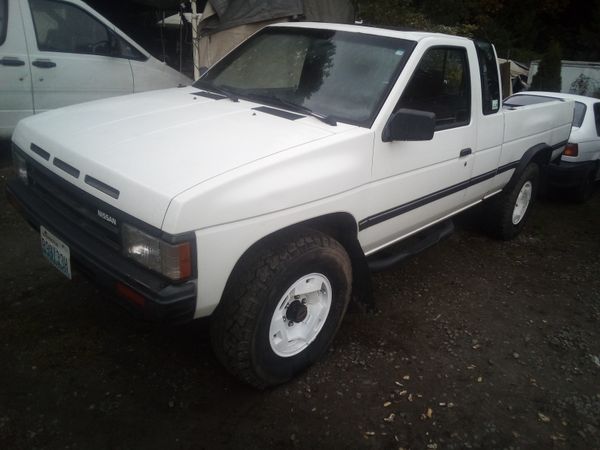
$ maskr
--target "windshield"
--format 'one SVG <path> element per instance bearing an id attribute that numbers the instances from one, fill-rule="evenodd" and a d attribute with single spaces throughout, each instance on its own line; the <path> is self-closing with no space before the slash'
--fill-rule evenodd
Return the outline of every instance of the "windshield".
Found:
<path id="1" fill-rule="evenodd" d="M 197 83 L 197 87 L 206 88 L 213 86 L 227 91 L 235 95 L 281 107 L 296 105 L 333 119 L 362 126 L 370 126 L 414 46 L 415 42 L 394 38 L 340 31 L 285 27 L 268 27 L 252 37 L 214 66 Z"/>

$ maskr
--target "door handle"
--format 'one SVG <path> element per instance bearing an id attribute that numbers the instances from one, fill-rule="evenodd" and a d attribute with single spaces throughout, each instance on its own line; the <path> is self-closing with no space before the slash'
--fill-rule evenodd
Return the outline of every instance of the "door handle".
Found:
<path id="1" fill-rule="evenodd" d="M 50 60 L 46 59 L 39 59 L 33 61 L 32 64 L 33 65 L 40 68 L 51 68 L 56 67 L 56 63 Z"/>
<path id="2" fill-rule="evenodd" d="M 11 66 L 21 66 L 25 65 L 25 62 L 15 57 L 3 57 L 0 61 L 0 65 Z"/>
<path id="3" fill-rule="evenodd" d="M 459 156 L 460 158 L 465 157 L 471 154 L 472 153 L 472 149 L 470 148 L 465 148 L 460 151 L 460 155 Z"/>

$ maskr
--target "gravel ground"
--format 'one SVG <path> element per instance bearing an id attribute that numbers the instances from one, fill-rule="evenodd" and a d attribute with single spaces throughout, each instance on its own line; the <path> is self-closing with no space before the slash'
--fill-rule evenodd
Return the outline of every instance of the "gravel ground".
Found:
<path id="1" fill-rule="evenodd" d="M 524 233 L 512 242 L 496 242 L 479 233 L 473 213 L 459 217 L 457 231 L 449 239 L 394 269 L 374 275 L 376 312 L 349 312 L 329 354 L 319 363 L 286 385 L 260 393 L 241 385 L 221 368 L 209 348 L 207 320 L 180 327 L 164 327 L 140 322 L 112 303 L 107 295 L 81 277 L 70 282 L 41 259 L 38 237 L 1 197 L 0 202 L 0 290 L 0 448 L 164 449 L 191 448 L 386 448 L 437 449 L 600 448 L 600 195 L 599 191 L 587 205 L 577 205 L 558 199 L 539 201 Z M 0 159 L 0 187 L 2 191 L 9 172 L 5 150 Z"/>

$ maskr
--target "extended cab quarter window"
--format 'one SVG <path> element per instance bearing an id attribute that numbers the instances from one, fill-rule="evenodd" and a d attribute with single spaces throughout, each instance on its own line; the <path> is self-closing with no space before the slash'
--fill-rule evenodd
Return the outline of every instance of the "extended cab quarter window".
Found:
<path id="1" fill-rule="evenodd" d="M 432 112 L 436 114 L 436 130 L 446 129 L 466 125 L 470 122 L 471 104 L 469 70 L 466 49 L 457 47 L 435 47 L 426 52 L 419 63 L 410 81 L 406 87 L 395 110 L 403 108 Z"/>
<path id="2" fill-rule="evenodd" d="M 6 36 L 7 31 L 8 11 L 8 0 L 0 0 L 0 46 L 4 43 Z"/>
<path id="3" fill-rule="evenodd" d="M 484 115 L 488 115 L 498 112 L 500 108 L 500 86 L 498 74 L 498 68 L 495 51 L 491 43 L 480 41 L 475 41 L 475 45 L 477 52 L 481 80 L 482 94 L 482 111 Z"/>

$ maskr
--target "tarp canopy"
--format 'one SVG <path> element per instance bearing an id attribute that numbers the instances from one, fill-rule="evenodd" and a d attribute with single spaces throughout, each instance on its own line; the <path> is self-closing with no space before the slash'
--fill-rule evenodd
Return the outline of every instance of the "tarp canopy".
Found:
<path id="1" fill-rule="evenodd" d="M 179 9 L 179 5 L 182 3 L 181 0 L 132 0 L 133 2 L 151 7 L 157 9 L 172 9 L 176 10 Z M 203 9 L 206 0 L 202 1 L 198 1 L 198 4 L 202 4 L 201 6 Z"/>
<path id="2" fill-rule="evenodd" d="M 242 25 L 300 16 L 303 20 L 325 22 L 354 23 L 354 10 L 351 0 L 197 0 L 197 9 L 199 13 L 205 12 L 200 26 L 204 31 L 209 33 L 231 28 Z M 182 0 L 133 0 L 134 2 L 158 9 L 178 9 Z"/>
<path id="3" fill-rule="evenodd" d="M 499 64 L 510 63 L 510 70 L 511 78 L 518 76 L 522 76 L 527 77 L 529 71 L 528 67 L 520 63 L 510 60 L 501 58 L 497 58 Z"/>
<path id="4" fill-rule="evenodd" d="M 304 11 L 302 0 L 208 0 L 207 7 L 204 11 L 204 16 L 200 26 L 203 31 L 218 31 L 242 25 L 287 17 L 302 15 Z"/>

